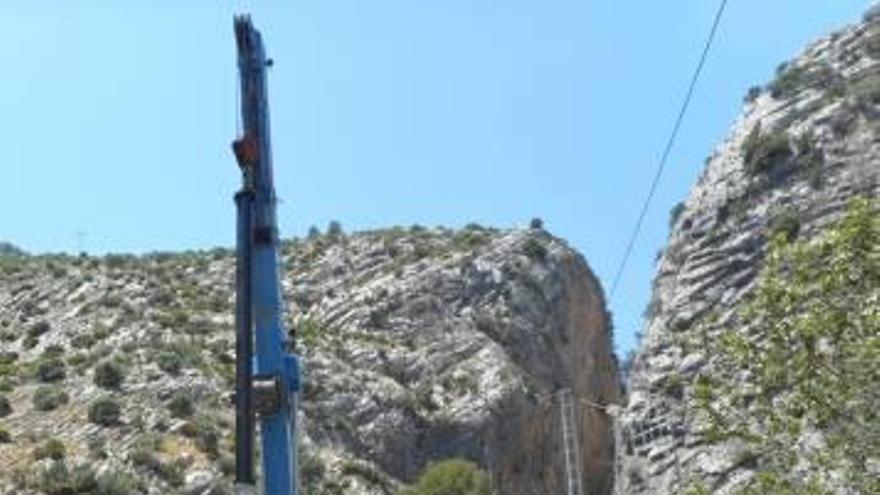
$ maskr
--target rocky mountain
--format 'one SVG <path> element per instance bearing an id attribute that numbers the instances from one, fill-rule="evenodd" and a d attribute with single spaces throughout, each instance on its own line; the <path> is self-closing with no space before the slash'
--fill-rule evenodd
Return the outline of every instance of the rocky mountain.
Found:
<path id="1" fill-rule="evenodd" d="M 618 467 L 618 494 L 660 494 L 685 493 L 696 479 L 709 493 L 732 493 L 749 482 L 759 468 L 754 454 L 735 441 L 709 442 L 706 424 L 700 420 L 695 404 L 700 377 L 718 374 L 718 356 L 694 341 L 713 342 L 720 335 L 739 334 L 746 346 L 761 338 L 742 325 L 741 310 L 757 285 L 771 238 L 780 234 L 790 242 L 815 240 L 842 217 L 847 205 L 854 197 L 876 197 L 880 191 L 880 10 L 869 10 L 863 21 L 812 43 L 799 57 L 779 67 L 775 81 L 749 90 L 744 110 L 727 137 L 707 160 L 705 169 L 687 199 L 673 210 L 668 245 L 658 261 L 641 349 L 633 362 L 627 401 L 617 426 L 621 445 Z M 742 414 L 750 414 L 747 402 Z"/>
<path id="2" fill-rule="evenodd" d="M 602 290 L 581 255 L 540 228 L 503 231 L 473 225 L 461 230 L 400 228 L 347 235 L 340 231 L 282 243 L 288 328 L 295 330 L 305 372 L 301 409 L 301 466 L 307 494 L 392 494 L 416 478 L 429 462 L 452 458 L 470 459 L 489 473 L 496 494 L 558 494 L 564 481 L 557 392 L 570 388 L 578 404 L 607 404 L 619 400 L 620 386 Z M 0 264 L 0 494 L 83 493 L 230 494 L 232 469 L 233 299 L 234 255 L 226 249 L 130 256 L 3 256 Z M 609 418 L 600 408 L 575 407 L 588 493 L 611 493 L 613 445 Z"/>

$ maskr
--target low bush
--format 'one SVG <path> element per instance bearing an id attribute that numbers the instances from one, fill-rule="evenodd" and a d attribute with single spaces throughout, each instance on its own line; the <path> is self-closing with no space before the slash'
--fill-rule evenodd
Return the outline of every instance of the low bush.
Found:
<path id="1" fill-rule="evenodd" d="M 786 131 L 779 130 L 763 133 L 759 123 L 752 130 L 742 145 L 742 150 L 746 171 L 753 175 L 768 172 L 778 164 L 792 157 L 792 151 Z"/>
<path id="2" fill-rule="evenodd" d="M 194 412 L 195 408 L 194 401 L 188 393 L 184 391 L 177 391 L 172 397 L 168 404 L 168 408 L 172 415 L 172 416 L 182 418 L 191 416 Z"/>
<path id="3" fill-rule="evenodd" d="M 669 219 L 669 228 L 672 229 L 676 225 L 682 214 L 685 210 L 685 206 L 683 202 L 679 202 L 670 210 Z"/>
<path id="4" fill-rule="evenodd" d="M 8 398 L 4 395 L 0 395 L 0 418 L 6 417 L 6 416 L 10 415 L 13 411 L 11 404 Z"/>
<path id="5" fill-rule="evenodd" d="M 111 389 L 116 389 L 121 386 L 125 378 L 125 373 L 121 364 L 114 360 L 109 360 L 101 363 L 95 367 L 93 380 L 95 384 L 102 388 Z"/>
<path id="6" fill-rule="evenodd" d="M 41 411 L 51 411 L 67 403 L 69 400 L 67 393 L 58 386 L 48 385 L 43 385 L 36 389 L 32 397 L 32 402 L 36 410 Z"/>
<path id="7" fill-rule="evenodd" d="M 108 397 L 95 400 L 89 407 L 88 412 L 88 419 L 93 423 L 103 426 L 114 426 L 119 424 L 122 412 L 119 403 Z"/>
<path id="8" fill-rule="evenodd" d="M 48 383 L 60 381 L 64 379 L 66 375 L 65 365 L 64 362 L 56 358 L 50 358 L 41 361 L 37 366 L 36 375 L 40 382 Z"/>
<path id="9" fill-rule="evenodd" d="M 33 456 L 35 460 L 40 460 L 48 458 L 56 461 L 64 459 L 66 453 L 66 449 L 64 444 L 60 439 L 52 438 L 47 440 L 36 448 L 34 449 Z"/>
<path id="10" fill-rule="evenodd" d="M 451 459 L 430 464 L 414 486 L 402 490 L 398 495 L 491 495 L 489 477 L 473 463 L 462 459 Z"/>
<path id="11" fill-rule="evenodd" d="M 529 237 L 522 247 L 522 252 L 530 259 L 534 261 L 545 261 L 547 254 L 547 249 L 541 241 L 533 237 Z"/>
<path id="12" fill-rule="evenodd" d="M 540 218 L 536 217 L 531 219 L 530 224 L 530 229 L 537 230 L 543 230 L 544 226 L 544 221 Z"/>
<path id="13" fill-rule="evenodd" d="M 156 357 L 156 362 L 159 368 L 170 375 L 175 375 L 179 374 L 182 368 L 182 358 L 177 354 L 170 351 L 161 351 Z"/>
<path id="14" fill-rule="evenodd" d="M 769 229 L 770 237 L 773 238 L 782 235 L 787 242 L 791 242 L 795 240 L 799 233 L 801 224 L 798 215 L 793 211 L 789 209 L 782 209 L 773 214 L 769 222 Z"/>
<path id="15" fill-rule="evenodd" d="M 96 495 L 128 495 L 135 492 L 138 488 L 138 485 L 132 477 L 122 472 L 114 471 L 107 471 L 97 478 L 97 486 L 93 492 Z"/>
<path id="16" fill-rule="evenodd" d="M 43 320 L 38 322 L 33 325 L 28 329 L 27 334 L 30 337 L 37 337 L 41 336 L 46 333 L 52 328 L 48 321 Z"/>
<path id="17" fill-rule="evenodd" d="M 220 435 L 215 425 L 215 422 L 209 418 L 204 416 L 200 416 L 189 421 L 181 427 L 180 433 L 194 440 L 197 448 L 213 458 L 219 457 L 219 451 Z"/>
<path id="18" fill-rule="evenodd" d="M 757 100 L 757 98 L 762 94 L 762 88 L 759 86 L 751 86 L 743 100 L 747 103 L 751 103 Z"/>
<path id="19" fill-rule="evenodd" d="M 823 64 L 811 65 L 786 65 L 780 66 L 775 80 L 769 84 L 768 88 L 772 97 L 776 99 L 784 99 L 789 98 L 797 94 L 798 92 L 808 88 L 817 88 L 824 89 L 831 86 L 835 75 L 832 69 L 828 66 Z"/>

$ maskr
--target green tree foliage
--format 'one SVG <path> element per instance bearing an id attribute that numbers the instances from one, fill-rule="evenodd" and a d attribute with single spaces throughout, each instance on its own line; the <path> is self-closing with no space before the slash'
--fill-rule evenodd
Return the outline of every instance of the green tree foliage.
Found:
<path id="1" fill-rule="evenodd" d="M 452 459 L 430 464 L 414 486 L 402 490 L 398 495 L 490 495 L 488 476 L 473 463 L 462 459 Z"/>
<path id="2" fill-rule="evenodd" d="M 728 328 L 706 340 L 715 363 L 713 375 L 700 377 L 693 392 L 701 418 L 706 422 L 709 441 L 716 442 L 735 438 L 746 443 L 754 455 L 759 474 L 740 494 L 791 494 L 880 493 L 880 479 L 871 474 L 871 464 L 880 459 L 880 283 L 880 218 L 877 205 L 864 200 L 854 200 L 845 218 L 813 242 L 790 243 L 783 232 L 775 237 L 754 293 L 742 309 L 739 328 Z"/>

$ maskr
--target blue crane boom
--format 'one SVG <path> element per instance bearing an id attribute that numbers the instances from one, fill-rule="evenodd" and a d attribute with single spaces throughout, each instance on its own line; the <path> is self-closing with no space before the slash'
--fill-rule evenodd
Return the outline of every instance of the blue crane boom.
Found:
<path id="1" fill-rule="evenodd" d="M 266 495 L 296 495 L 298 490 L 296 460 L 296 409 L 299 386 L 299 362 L 297 356 L 287 352 L 290 347 L 283 325 L 283 304 L 281 291 L 276 214 L 276 198 L 274 190 L 269 127 L 266 69 L 272 62 L 266 57 L 260 34 L 253 26 L 248 16 L 235 16 L 234 23 L 240 76 L 243 134 L 233 142 L 233 150 L 242 173 L 242 187 L 235 197 L 237 212 L 236 288 L 236 492 L 241 495 L 255 493 L 257 484 L 254 461 L 255 422 L 259 420 L 262 449 L 262 492 Z"/>

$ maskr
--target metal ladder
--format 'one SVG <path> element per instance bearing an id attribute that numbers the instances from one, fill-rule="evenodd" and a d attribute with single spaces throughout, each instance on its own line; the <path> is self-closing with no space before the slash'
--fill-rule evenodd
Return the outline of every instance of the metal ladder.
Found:
<path id="1" fill-rule="evenodd" d="M 567 495 L 583 495 L 582 481 L 582 468 L 579 441 L 579 434 L 576 419 L 575 403 L 570 389 L 563 389 L 558 392 L 563 446 L 563 457 L 566 479 Z"/>

